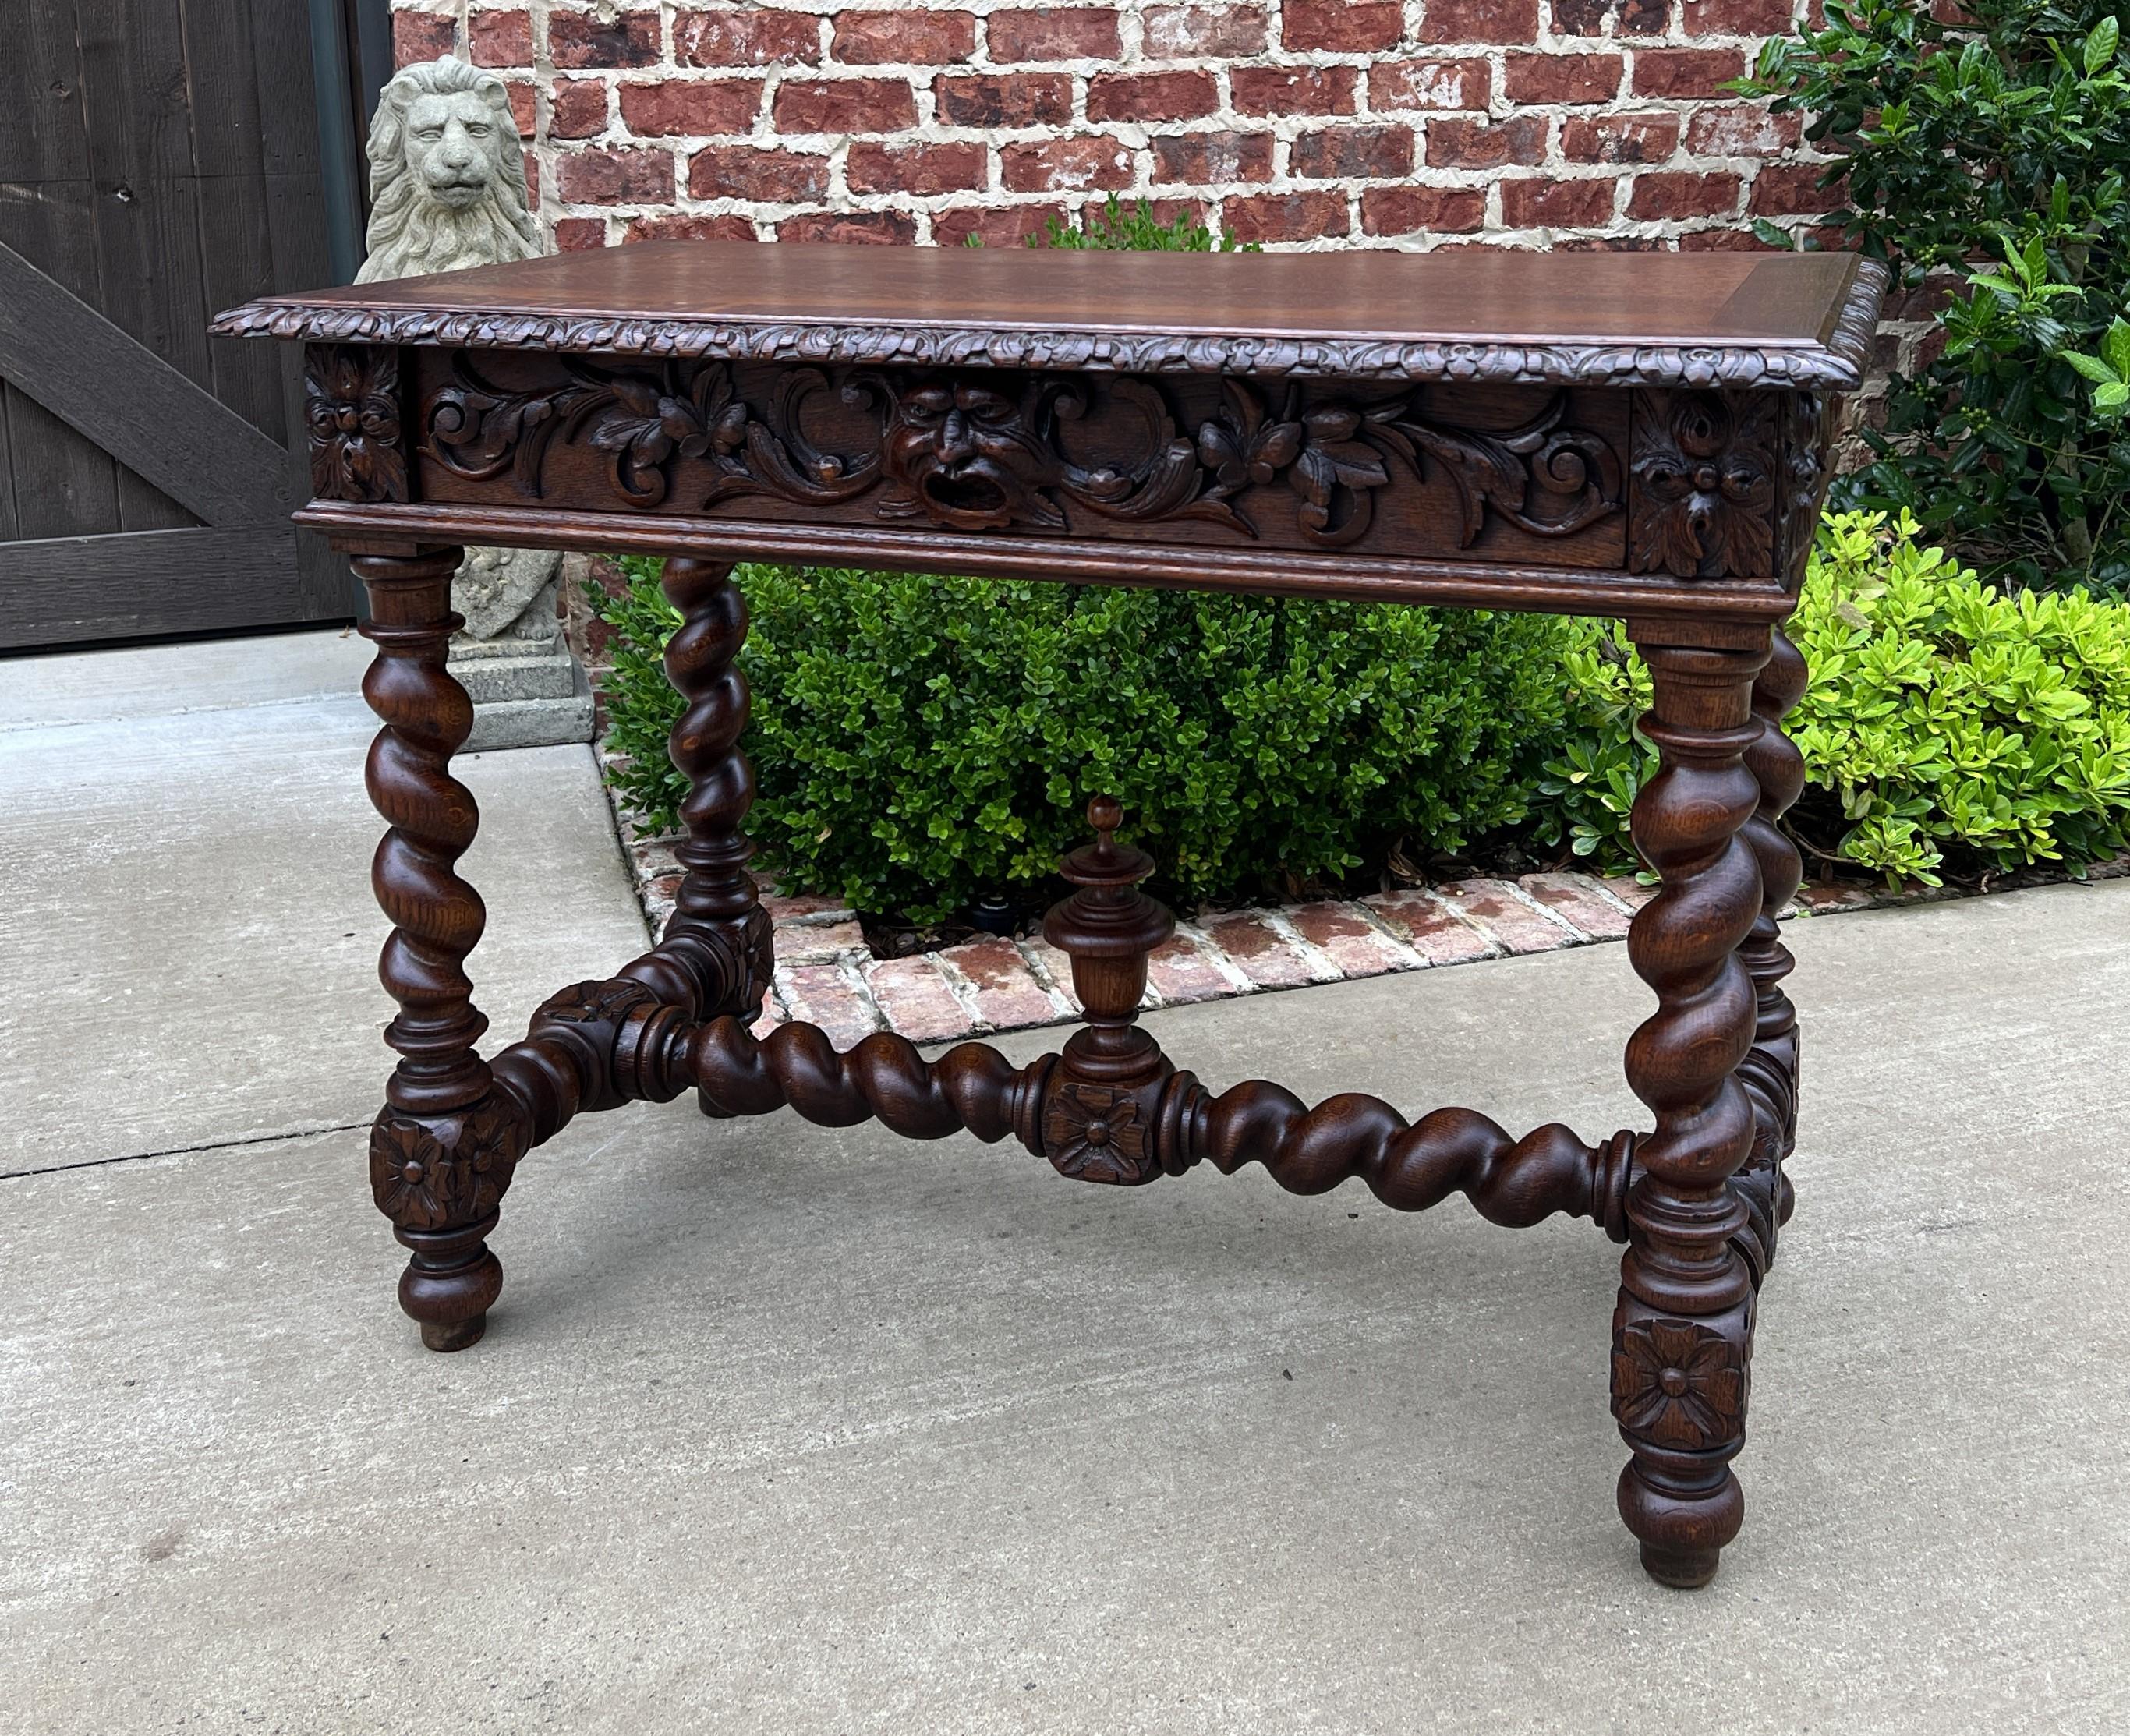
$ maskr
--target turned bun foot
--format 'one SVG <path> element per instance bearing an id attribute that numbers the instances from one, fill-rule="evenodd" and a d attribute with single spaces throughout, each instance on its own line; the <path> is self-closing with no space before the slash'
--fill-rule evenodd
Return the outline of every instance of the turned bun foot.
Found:
<path id="1" fill-rule="evenodd" d="M 1735 1538 L 1741 1527 L 1745 1509 L 1743 1490 L 1736 1476 L 1726 1467 L 1720 1482 L 1710 1488 L 1673 1492 L 1652 1485 L 1631 1462 L 1622 1471 L 1617 1487 L 1617 1505 L 1623 1520 L 1639 1540 L 1641 1563 L 1651 1579 L 1678 1589 L 1698 1589 L 1717 1576 L 1722 1548 Z"/>
<path id="2" fill-rule="evenodd" d="M 467 1320 L 453 1323 L 422 1323 L 420 1328 L 420 1337 L 424 1347 L 433 1352 L 447 1352 L 466 1349 L 477 1343 L 485 1334 L 486 1315 L 485 1312 Z"/>
<path id="3" fill-rule="evenodd" d="M 431 1351 L 450 1352 L 470 1348 L 483 1337 L 488 1312 L 499 1295 L 504 1276 L 499 1261 L 484 1242 L 459 1262 L 447 1266 L 433 1265 L 416 1254 L 401 1276 L 397 1295 L 404 1311 L 420 1325 L 422 1343 Z"/>
<path id="4" fill-rule="evenodd" d="M 1674 1552 L 1659 1549 L 1645 1542 L 1640 1545 L 1640 1559 L 1645 1571 L 1655 1581 L 1674 1589 L 1694 1590 L 1707 1586 L 1717 1576 L 1721 1560 L 1721 1551 Z"/>

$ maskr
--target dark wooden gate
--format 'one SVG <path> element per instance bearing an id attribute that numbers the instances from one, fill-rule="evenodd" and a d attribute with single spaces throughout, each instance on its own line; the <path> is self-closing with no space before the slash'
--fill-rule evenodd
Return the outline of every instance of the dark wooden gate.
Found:
<path id="1" fill-rule="evenodd" d="M 260 292 L 333 281 L 308 20 L 296 0 L 0 0 L 0 649 L 346 619 L 356 608 L 342 561 L 286 518 L 303 492 L 301 382 L 285 347 L 208 340 L 203 328 L 213 313 Z"/>

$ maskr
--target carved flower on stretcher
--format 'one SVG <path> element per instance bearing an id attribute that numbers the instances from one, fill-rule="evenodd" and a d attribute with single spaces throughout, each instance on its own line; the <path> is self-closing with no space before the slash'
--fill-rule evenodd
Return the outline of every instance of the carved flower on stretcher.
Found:
<path id="1" fill-rule="evenodd" d="M 1655 1445 L 1695 1451 L 1713 1447 L 1736 1438 L 1742 1424 L 1749 1378 L 1738 1350 L 1723 1334 L 1697 1323 L 1645 1318 L 1628 1323 L 1616 1338 L 1612 1358 L 1613 1412 L 1623 1428 Z"/>
<path id="2" fill-rule="evenodd" d="M 1053 1097 L 1045 1114 L 1043 1129 L 1044 1150 L 1055 1167 L 1066 1176 L 1099 1182 L 1136 1182 L 1143 1177 L 1149 1143 L 1137 1101 L 1103 1086 L 1076 1084 L 1066 1085 Z"/>

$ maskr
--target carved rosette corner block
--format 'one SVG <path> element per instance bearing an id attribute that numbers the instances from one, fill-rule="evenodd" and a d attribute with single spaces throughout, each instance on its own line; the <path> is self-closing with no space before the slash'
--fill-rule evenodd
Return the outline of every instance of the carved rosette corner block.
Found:
<path id="1" fill-rule="evenodd" d="M 644 985 L 627 978 L 579 983 L 551 998 L 537 1010 L 529 1029 L 532 1037 L 558 1047 L 570 1056 L 580 1093 L 572 1111 L 604 1110 L 646 1095 L 631 1089 L 631 1060 L 642 1042 L 642 1028 L 650 1018 L 662 1015 L 669 1023 L 678 1017 L 681 1009 L 661 1006 L 657 995 Z"/>
<path id="2" fill-rule="evenodd" d="M 1704 1585 L 1716 1576 L 1722 1550 L 1736 1537 L 1746 1512 L 1743 1491 L 1730 1466 L 1744 1445 L 1753 1330 L 1752 1300 L 1717 1314 L 1689 1318 L 1671 1316 L 1623 1295 L 1614 1318 L 1612 1357 L 1612 1413 L 1632 1454 L 1617 1481 L 1617 1500 L 1622 1519 L 1640 1540 L 1645 1569 L 1660 1582 L 1685 1590 Z"/>
<path id="3" fill-rule="evenodd" d="M 1068 1080 L 1053 1090 L 1044 1110 L 1041 1131 L 1045 1153 L 1063 1176 L 1091 1181 L 1132 1184 L 1150 1179 L 1160 1168 L 1153 1157 L 1147 1123 L 1137 1096 L 1110 1087 Z"/>
<path id="4" fill-rule="evenodd" d="M 1628 561 L 1631 571 L 1661 573 L 1681 579 L 1754 579 L 1775 576 L 1777 516 L 1784 493 L 1787 394 L 1710 389 L 1638 390 L 1633 394 Z"/>
<path id="5" fill-rule="evenodd" d="M 1737 1338 L 1721 1328 L 1724 1323 L 1630 1314 L 1623 1308 L 1616 1321 L 1612 1355 L 1612 1412 L 1628 1438 L 1670 1452 L 1703 1453 L 1741 1443 L 1750 1383 L 1750 1333 Z"/>
<path id="6" fill-rule="evenodd" d="M 387 1107 L 372 1125 L 370 1152 L 373 1195 L 379 1209 L 402 1230 L 436 1233 L 460 1228 L 494 1216 L 518 1162 L 529 1147 L 529 1133 L 523 1110 L 506 1098 L 492 1095 L 461 1114 L 415 1118 Z"/>
<path id="7" fill-rule="evenodd" d="M 319 498 L 365 503 L 406 502 L 408 498 L 408 466 L 401 434 L 399 352 L 390 346 L 313 344 L 305 354 L 306 422 L 313 494 Z"/>

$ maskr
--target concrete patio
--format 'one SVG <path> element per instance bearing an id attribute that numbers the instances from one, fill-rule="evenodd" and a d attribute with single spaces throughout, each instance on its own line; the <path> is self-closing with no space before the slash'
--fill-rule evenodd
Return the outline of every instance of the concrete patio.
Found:
<path id="1" fill-rule="evenodd" d="M 485 1343 L 461 1357 L 425 1355 L 390 1295 L 401 1255 L 366 1197 L 361 1143 L 385 1066 L 360 762 L 370 727 L 352 691 L 366 648 L 330 635 L 0 665 L 0 970 L 11 990 L 0 1023 L 0 1234 L 12 1304 L 0 1340 L 7 1445 L 0 1458 L 0 1730 L 50 1735 L 162 1730 L 1122 1733 L 2113 1732 L 2130 1724 L 2129 1281 L 2130 880 L 1794 923 L 1809 1033 L 1798 1194 L 1756 1348 L 1745 1533 L 1707 1592 L 1667 1593 L 1644 1579 L 1611 1501 L 1623 1449 L 1606 1414 L 1605 1346 L 1616 1253 L 1587 1223 L 1498 1231 L 1456 1201 L 1421 1219 L 1384 1212 L 1357 1185 L 1301 1200 L 1254 1171 L 1123 1193 L 1066 1185 L 1018 1150 L 696 1116 L 686 1102 L 581 1120 L 522 1168 L 496 1242 L 509 1276 Z M 1168 1049 L 1211 1083 L 1268 1072 L 1306 1097 L 1351 1089 L 1601 1134 L 1643 1118 L 1620 1079 L 1619 1042 L 1649 1003 L 1612 946 L 1255 996 L 1153 1015 Z M 501 1034 L 548 991 L 639 949 L 643 931 L 587 748 L 545 748 L 463 761 L 485 821 L 466 868 L 491 911 L 473 973 Z M 1035 1031 L 1000 1040 L 1017 1057 L 1056 1041 Z"/>

